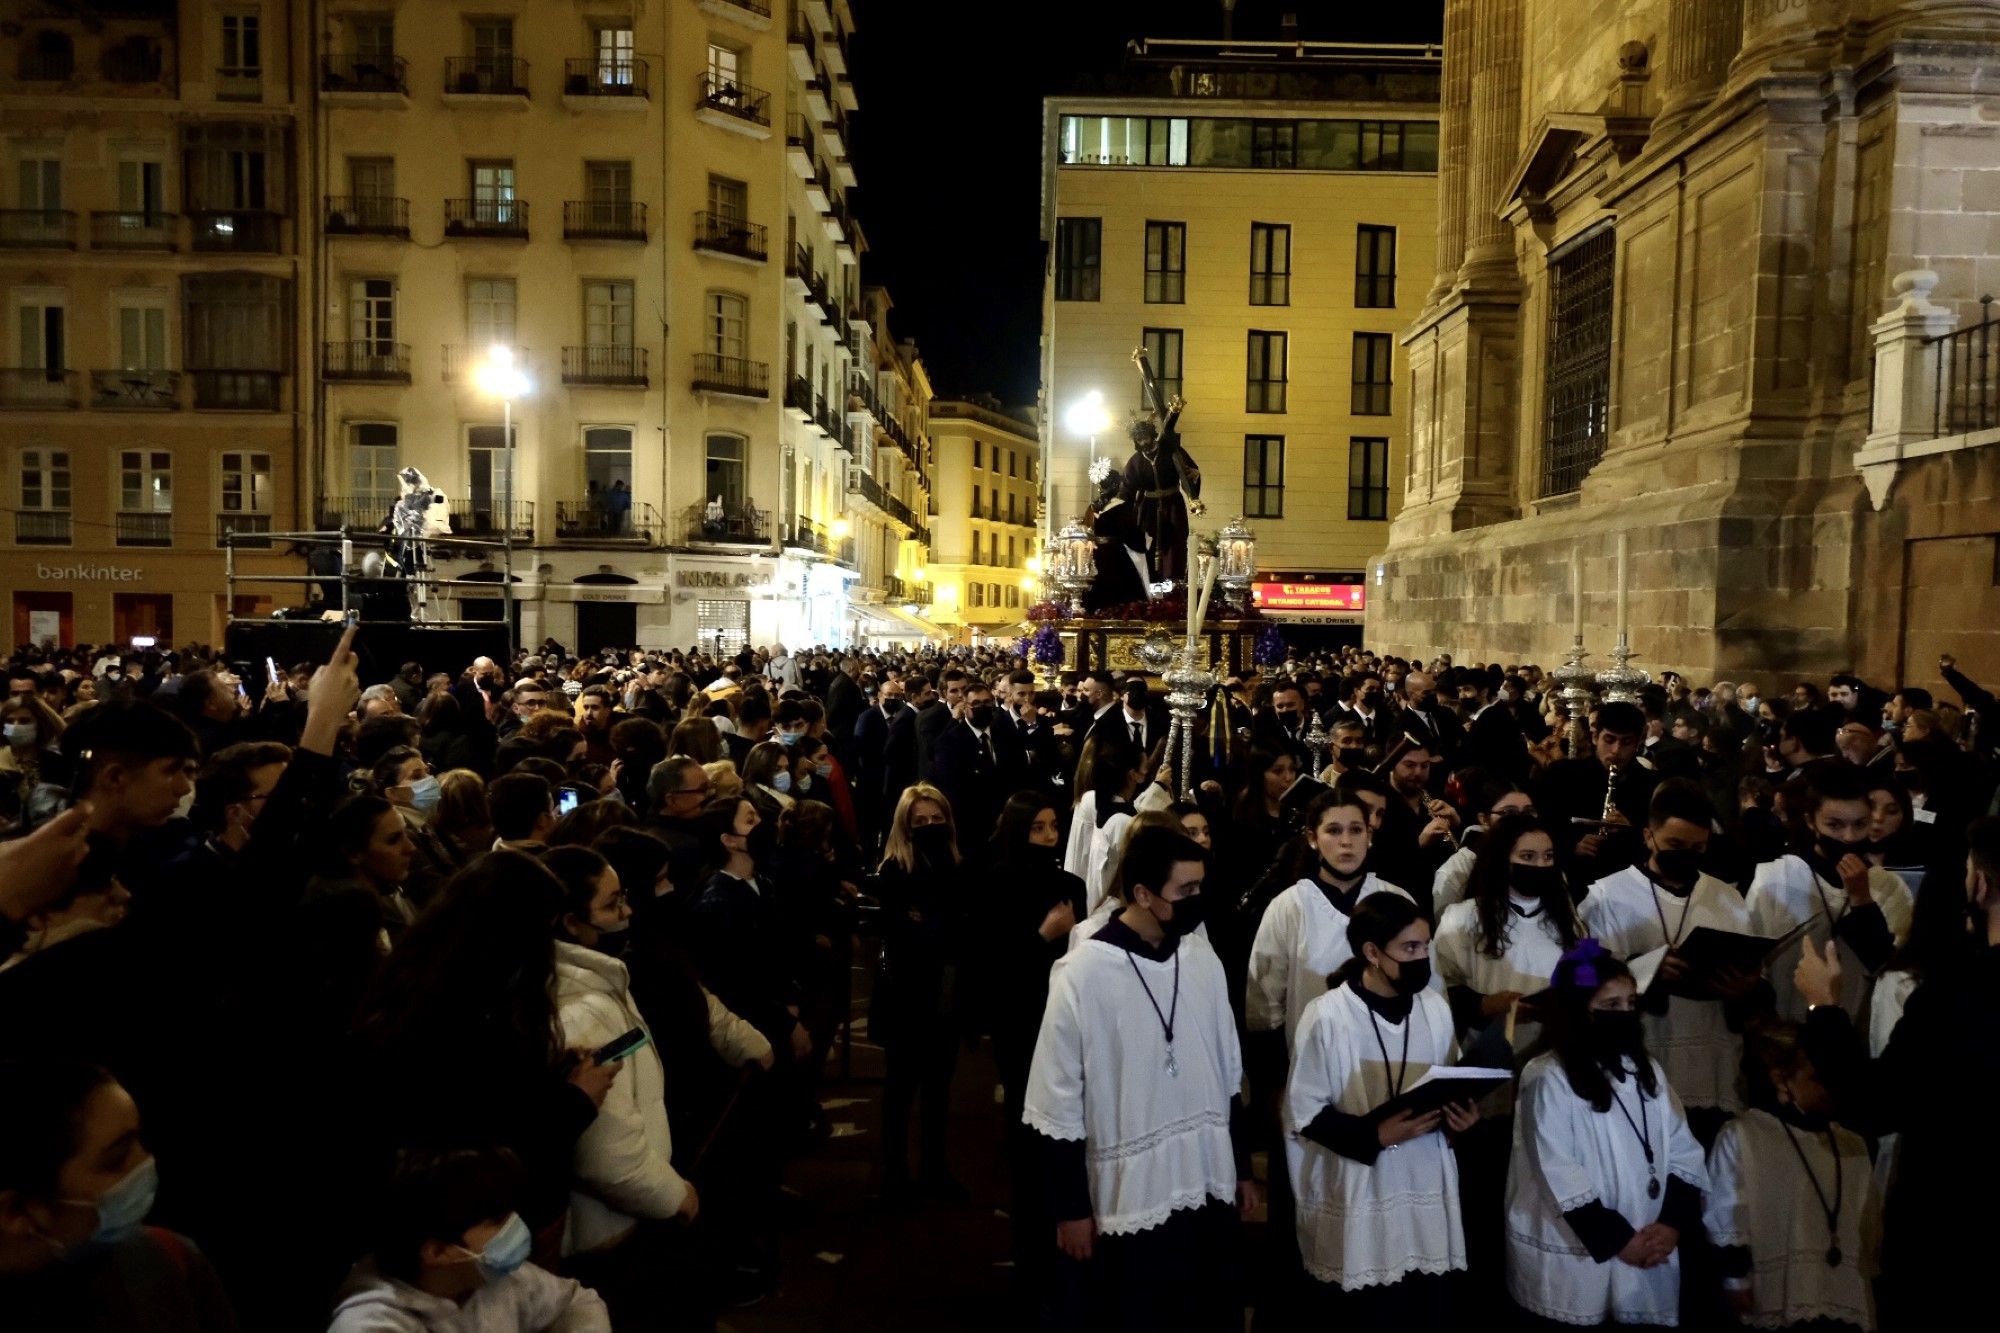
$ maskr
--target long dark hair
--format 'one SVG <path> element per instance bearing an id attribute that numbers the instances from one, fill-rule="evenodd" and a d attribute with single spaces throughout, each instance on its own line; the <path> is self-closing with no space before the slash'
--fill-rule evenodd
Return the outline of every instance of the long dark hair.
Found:
<path id="1" fill-rule="evenodd" d="M 1233 813 L 1239 825 L 1261 821 L 1268 818 L 1264 808 L 1263 780 L 1266 773 L 1281 758 L 1297 759 L 1287 751 L 1275 751 L 1253 746 L 1244 753 L 1241 772 L 1243 779 Z"/>
<path id="2" fill-rule="evenodd" d="M 1328 980 L 1329 989 L 1335 989 L 1360 977 L 1369 964 L 1363 954 L 1364 944 L 1372 944 L 1381 950 L 1413 924 L 1427 919 L 1411 899 L 1395 892 L 1378 892 L 1360 900 L 1349 920 L 1346 936 L 1352 955 Z"/>
<path id="3" fill-rule="evenodd" d="M 1026 837 L 1041 810 L 1057 810 L 1056 803 L 1038 791 L 1022 790 L 1009 797 L 1000 811 L 991 839 L 991 850 L 996 861 L 1005 864 L 1021 864 L 1034 860 Z"/>
<path id="4" fill-rule="evenodd" d="M 1601 1114 L 1611 1110 L 1613 1092 L 1610 1079 L 1591 1041 L 1589 1001 L 1606 983 L 1632 975 L 1627 965 L 1604 950 L 1596 940 L 1586 937 L 1563 955 L 1551 979 L 1555 1002 L 1553 1020 L 1548 1024 L 1556 1056 L 1573 1090 Z M 1659 1096 L 1658 1080 L 1642 1043 L 1634 1054 L 1639 1085 L 1646 1096 Z"/>
<path id="5" fill-rule="evenodd" d="M 1555 840 L 1550 829 L 1537 816 L 1507 815 L 1495 823 L 1482 837 L 1466 890 L 1467 898 L 1474 903 L 1479 925 L 1478 950 L 1491 958 L 1502 958 L 1509 942 L 1515 914 L 1510 910 L 1511 856 L 1516 845 L 1526 834 L 1540 832 Z M 1573 903 L 1565 883 L 1559 877 L 1540 900 L 1543 911 L 1556 927 L 1564 951 L 1576 946 L 1580 933 Z"/>
<path id="6" fill-rule="evenodd" d="M 489 853 L 456 874 L 428 910 L 409 928 L 364 1001 L 358 1031 L 371 1046 L 414 1054 L 408 1042 L 427 1043 L 461 1026 L 497 1023 L 511 1030 L 525 1047 L 541 1054 L 554 1069 L 562 1049 L 553 994 L 554 936 L 565 906 L 563 887 L 546 867 L 526 853 L 503 850 Z"/>

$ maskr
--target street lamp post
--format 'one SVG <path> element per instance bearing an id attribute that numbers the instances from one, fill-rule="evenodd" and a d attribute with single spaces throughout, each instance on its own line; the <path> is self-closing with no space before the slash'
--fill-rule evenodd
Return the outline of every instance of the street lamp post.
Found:
<path id="1" fill-rule="evenodd" d="M 503 451 L 504 465 L 501 521 L 504 559 L 502 574 L 503 610 L 510 664 L 516 649 L 515 606 L 512 570 L 512 506 L 515 464 L 515 444 L 511 422 L 511 404 L 515 397 L 525 395 L 532 391 L 531 381 L 517 365 L 511 348 L 496 344 L 490 348 L 475 377 L 478 387 L 490 397 L 497 397 L 503 406 Z"/>

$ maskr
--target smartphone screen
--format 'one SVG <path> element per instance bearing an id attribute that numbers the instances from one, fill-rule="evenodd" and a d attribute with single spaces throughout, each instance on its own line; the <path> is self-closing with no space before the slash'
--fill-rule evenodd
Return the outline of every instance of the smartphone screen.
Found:
<path id="1" fill-rule="evenodd" d="M 270 684 L 277 685 L 281 683 L 281 679 L 273 657 L 267 656 L 266 660 L 267 672 L 267 677 Z"/>
<path id="2" fill-rule="evenodd" d="M 559 816 L 568 814 L 575 810 L 580 802 L 580 793 L 575 787 L 563 787 L 558 789 L 556 796 L 556 811 Z"/>
<path id="3" fill-rule="evenodd" d="M 597 1064 L 602 1065 L 617 1062 L 627 1058 L 645 1045 L 649 1039 L 643 1029 L 635 1027 L 595 1051 L 592 1056 Z"/>

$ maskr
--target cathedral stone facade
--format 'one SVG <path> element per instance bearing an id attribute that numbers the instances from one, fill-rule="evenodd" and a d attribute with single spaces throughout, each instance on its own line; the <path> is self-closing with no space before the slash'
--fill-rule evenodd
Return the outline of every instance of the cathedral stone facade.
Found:
<path id="1" fill-rule="evenodd" d="M 1857 668 L 1873 678 L 1931 682 L 1938 652 L 1954 653 L 1973 675 L 2000 676 L 2000 589 L 1996 590 L 2000 330 L 1979 298 L 2000 288 L 2000 4 L 1992 0 L 1447 0 L 1437 270 L 1425 309 L 1405 333 L 1413 407 L 1406 497 L 1371 573 L 1367 642 L 1381 650 L 1554 665 L 1572 640 L 1571 559 L 1580 554 L 1586 643 L 1598 665 L 1613 644 L 1618 534 L 1629 539 L 1629 629 L 1640 667 L 1735 679 Z"/>

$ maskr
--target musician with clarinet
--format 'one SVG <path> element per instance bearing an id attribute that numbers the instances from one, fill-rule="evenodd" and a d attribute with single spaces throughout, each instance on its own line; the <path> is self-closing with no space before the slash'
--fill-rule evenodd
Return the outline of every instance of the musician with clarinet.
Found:
<path id="1" fill-rule="evenodd" d="M 1641 833 L 1659 776 L 1640 756 L 1645 727 L 1644 713 L 1634 704 L 1608 701 L 1597 709 L 1590 753 L 1552 763 L 1533 785 L 1535 807 L 1556 838 L 1558 859 L 1574 892 L 1647 858 Z"/>

